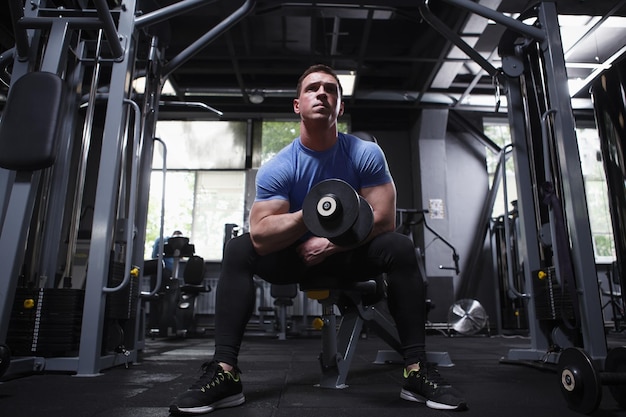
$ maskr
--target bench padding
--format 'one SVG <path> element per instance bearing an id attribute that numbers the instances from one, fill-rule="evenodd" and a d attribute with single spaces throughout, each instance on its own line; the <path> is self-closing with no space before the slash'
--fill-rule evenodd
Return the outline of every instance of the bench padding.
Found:
<path id="1" fill-rule="evenodd" d="M 11 86 L 0 124 L 0 167 L 11 170 L 20 171 L 34 171 L 49 167 L 54 163 L 57 152 L 57 142 L 58 132 L 61 121 L 64 91 L 62 79 L 55 74 L 47 72 L 32 72 L 24 75 Z"/>

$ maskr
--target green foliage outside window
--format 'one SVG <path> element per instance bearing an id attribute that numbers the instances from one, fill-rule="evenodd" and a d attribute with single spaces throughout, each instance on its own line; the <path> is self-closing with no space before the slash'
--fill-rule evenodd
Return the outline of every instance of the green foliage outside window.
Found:
<path id="1" fill-rule="evenodd" d="M 270 159 L 284 147 L 293 141 L 299 134 L 300 121 L 287 122 L 283 121 L 264 121 L 262 125 L 262 156 L 261 158 L 262 164 Z M 344 122 L 338 122 L 338 130 L 341 132 L 348 132 L 348 124 Z"/>

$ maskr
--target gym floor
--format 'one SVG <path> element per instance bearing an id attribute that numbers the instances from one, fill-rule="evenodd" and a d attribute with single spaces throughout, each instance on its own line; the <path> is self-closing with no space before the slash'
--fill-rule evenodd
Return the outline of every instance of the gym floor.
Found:
<path id="1" fill-rule="evenodd" d="M 469 410 L 460 413 L 432 410 L 420 404 L 400 400 L 401 374 L 399 365 L 391 364 L 378 365 L 372 363 L 378 349 L 388 349 L 382 340 L 373 335 L 358 341 L 357 351 L 347 380 L 348 388 L 341 390 L 321 389 L 314 386 L 319 379 L 320 371 L 317 359 L 320 349 L 319 335 L 296 336 L 283 340 L 264 335 L 246 335 L 240 358 L 246 403 L 240 407 L 218 410 L 211 414 L 220 417 L 314 417 L 359 417 L 448 416 L 453 414 L 476 417 L 558 416 L 563 417 L 582 415 L 569 409 L 561 394 L 555 372 L 525 365 L 501 363 L 500 359 L 512 348 L 529 348 L 528 338 L 478 335 L 449 337 L 436 332 L 427 336 L 428 351 L 448 352 L 455 366 L 440 369 L 443 376 L 466 395 Z M 194 338 L 158 338 L 147 341 L 140 363 L 109 369 L 95 377 L 80 377 L 64 374 L 39 374 L 16 378 L 0 383 L 0 408 L 3 417 L 45 417 L 100 417 L 169 416 L 168 405 L 172 398 L 185 389 L 200 375 L 200 364 L 213 353 L 213 338 L 208 335 Z M 601 404 L 594 416 L 626 416 L 626 410 L 620 409 L 605 385 Z M 626 345 L 626 334 L 609 335 L 609 346 Z"/>

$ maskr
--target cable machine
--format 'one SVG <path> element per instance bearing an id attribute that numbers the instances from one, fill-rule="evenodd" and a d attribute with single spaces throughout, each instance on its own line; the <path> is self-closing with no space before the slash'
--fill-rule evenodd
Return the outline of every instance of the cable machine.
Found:
<path id="1" fill-rule="evenodd" d="M 101 0 L 70 2 L 63 8 L 45 0 L 30 1 L 9 0 L 17 45 L 1 55 L 0 63 L 10 76 L 10 90 L 0 126 L 0 261 L 5 271 L 0 278 L 0 375 L 48 371 L 72 372 L 80 376 L 97 375 L 103 369 L 135 361 L 144 344 L 141 281 L 153 143 L 161 89 L 167 76 L 197 52 L 252 10 L 255 1 L 247 0 L 230 15 L 169 62 L 162 62 L 161 25 L 169 18 L 211 3 L 204 0 L 185 0 L 150 12 L 140 8 L 136 0 L 123 2 Z M 136 94 L 132 81 L 142 75 L 147 79 L 144 94 Z"/>
<path id="2" fill-rule="evenodd" d="M 474 60 L 494 78 L 497 98 L 501 88 L 506 94 L 512 141 L 512 154 L 515 160 L 518 194 L 518 209 L 517 250 L 525 287 L 509 292 L 526 304 L 531 345 L 528 349 L 511 349 L 505 359 L 509 361 L 539 361 L 557 363 L 560 350 L 574 345 L 584 348 L 594 360 L 601 361 L 606 357 L 607 350 L 587 206 L 584 197 L 584 185 L 575 132 L 575 124 L 568 88 L 556 6 L 550 2 L 538 3 L 515 20 L 469 0 L 441 0 L 504 25 L 507 29 L 500 40 L 499 51 L 504 66 L 498 70 L 477 52 L 431 14 L 426 2 L 419 8 L 425 20 Z M 533 24 L 524 23 L 527 19 L 534 20 Z"/>

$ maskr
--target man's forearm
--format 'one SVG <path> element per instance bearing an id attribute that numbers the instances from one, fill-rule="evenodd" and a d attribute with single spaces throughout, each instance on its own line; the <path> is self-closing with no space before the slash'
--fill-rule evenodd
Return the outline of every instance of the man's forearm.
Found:
<path id="1" fill-rule="evenodd" d="M 278 214 L 265 217 L 253 227 L 251 226 L 250 234 L 256 251 L 261 255 L 263 255 L 277 251 L 290 245 L 308 231 L 303 221 L 302 212 L 299 211 L 294 213 L 290 213 Z"/>

